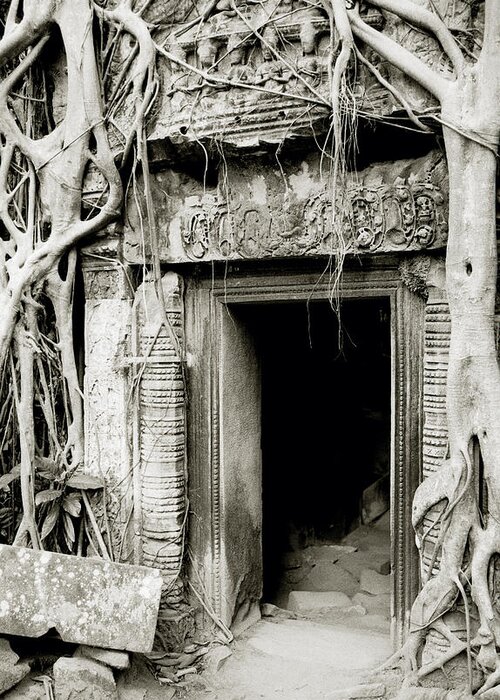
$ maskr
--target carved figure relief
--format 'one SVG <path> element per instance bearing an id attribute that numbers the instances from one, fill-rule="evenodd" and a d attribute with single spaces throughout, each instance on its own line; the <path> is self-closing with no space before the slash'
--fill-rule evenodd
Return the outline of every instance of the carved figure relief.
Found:
<path id="1" fill-rule="evenodd" d="M 185 141 L 216 137 L 238 146 L 253 145 L 261 139 L 276 141 L 293 134 L 308 132 L 329 115 L 328 65 L 330 50 L 330 21 L 325 11 L 304 0 L 269 0 L 265 3 L 250 3 L 219 0 L 205 22 L 205 27 L 201 33 L 198 26 L 187 26 L 169 46 L 171 79 L 168 93 L 169 103 L 164 108 L 168 115 L 167 128 L 171 139 Z M 383 20 L 379 11 L 365 12 L 364 20 L 378 27 Z M 194 67 L 192 73 L 177 62 L 176 58 Z"/>

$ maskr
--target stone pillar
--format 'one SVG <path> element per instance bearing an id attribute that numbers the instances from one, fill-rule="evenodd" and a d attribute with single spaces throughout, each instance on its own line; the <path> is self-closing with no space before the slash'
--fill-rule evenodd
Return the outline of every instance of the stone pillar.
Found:
<path id="1" fill-rule="evenodd" d="M 423 403 L 424 415 L 423 440 L 423 478 L 426 478 L 440 468 L 447 454 L 448 446 L 448 432 L 446 408 L 446 388 L 451 327 L 450 315 L 445 286 L 444 260 L 434 259 L 431 264 L 426 280 L 428 296 L 425 312 L 425 334 Z M 440 533 L 440 515 L 442 511 L 442 504 L 438 504 L 427 512 L 422 525 L 424 531 L 428 532 L 421 555 L 421 567 L 427 573 L 434 557 L 434 552 Z M 422 659 L 424 663 L 430 662 L 444 654 L 449 649 L 449 643 L 441 633 L 431 627 L 428 633 Z M 466 627 L 464 614 L 459 610 L 453 608 L 441 617 L 451 631 L 462 641 L 466 639 Z M 464 659 L 457 658 L 445 667 L 450 678 L 460 677 Z M 436 672 L 426 679 L 425 684 L 434 685 L 442 685 L 444 676 L 441 672 Z M 440 552 L 433 563 L 433 574 L 436 574 L 440 566 Z M 472 602 L 468 595 L 470 607 Z"/>
<path id="2" fill-rule="evenodd" d="M 124 363 L 130 333 L 132 290 L 126 268 L 120 262 L 114 248 L 101 253 L 101 247 L 97 255 L 92 251 L 83 252 L 83 271 L 85 295 L 85 373 L 84 384 L 85 404 L 85 468 L 87 472 L 105 479 L 106 489 L 107 512 L 114 553 L 122 561 L 138 560 L 134 557 L 128 524 L 133 522 L 133 504 L 131 434 L 128 381 Z"/>
<path id="3" fill-rule="evenodd" d="M 445 288 L 444 265 L 442 261 L 434 261 L 427 278 L 428 297 L 425 312 L 425 333 L 423 402 L 424 416 L 423 439 L 423 478 L 428 477 L 440 467 L 446 455 L 448 444 L 448 434 L 446 410 L 446 387 L 451 326 L 449 310 Z M 428 568 L 439 533 L 438 526 L 429 531 L 423 551 L 422 562 L 424 569 Z M 441 508 L 440 506 L 430 510 L 425 517 L 423 524 L 424 529 L 431 528 Z M 439 567 L 439 555 L 434 566 Z"/>
<path id="4" fill-rule="evenodd" d="M 185 390 L 182 362 L 183 344 L 182 279 L 176 274 L 168 271 L 161 280 L 163 300 L 158 298 L 157 285 L 152 281 L 147 281 L 138 288 L 134 300 L 131 375 L 135 389 L 133 398 L 135 407 L 134 432 L 134 461 L 136 476 L 136 513 L 141 532 L 141 557 L 143 563 L 160 569 L 164 580 L 161 614 L 183 608 L 184 592 L 180 575 L 183 559 L 187 510 L 186 489 L 186 467 Z"/>

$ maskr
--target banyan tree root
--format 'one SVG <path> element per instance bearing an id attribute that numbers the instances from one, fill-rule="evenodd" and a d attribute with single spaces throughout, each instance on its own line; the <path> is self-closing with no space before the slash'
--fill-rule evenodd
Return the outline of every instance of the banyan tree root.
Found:
<path id="1" fill-rule="evenodd" d="M 353 35 L 432 94 L 440 104 L 449 176 L 449 233 L 446 264 L 446 282 L 451 321 L 451 332 L 447 386 L 447 408 L 449 440 L 449 457 L 431 481 L 418 488 L 414 504 L 414 524 L 418 526 L 430 508 L 445 501 L 438 544 L 441 560 L 439 573 L 432 577 L 432 566 L 413 607 L 409 640 L 400 654 L 407 659 L 406 667 L 416 673 L 416 681 L 465 649 L 441 620 L 460 595 L 467 610 L 464 571 L 470 575 L 471 594 L 479 615 L 479 630 L 472 643 L 477 649 L 477 664 L 487 674 L 481 692 L 500 683 L 500 665 L 496 649 L 500 648 L 498 612 L 493 608 L 489 572 L 492 557 L 500 553 L 500 376 L 495 342 L 494 321 L 497 272 L 497 247 L 495 223 L 496 159 L 500 136 L 500 14 L 495 0 L 485 0 L 485 27 L 482 47 L 476 60 L 464 55 L 458 43 L 437 12 L 407 0 L 370 0 L 370 4 L 384 11 L 392 12 L 438 41 L 449 62 L 451 73 L 447 78 L 404 48 L 363 21 L 356 7 L 348 11 Z M 449 652 L 430 664 L 421 666 L 420 655 L 428 631 L 433 626 L 449 640 Z M 482 477 L 487 489 L 487 505 L 477 502 L 478 484 Z M 481 458 L 472 459 L 475 448 Z M 482 474 L 477 468 L 482 461 Z"/>
<path id="2" fill-rule="evenodd" d="M 134 37 L 136 45 L 123 76 L 124 91 L 130 91 L 136 115 L 122 145 L 122 166 L 127 162 L 134 136 L 144 140 L 142 125 L 158 87 L 154 64 L 154 47 L 148 29 L 130 0 L 117 1 L 112 7 L 89 0 L 23 0 L 11 0 L 0 41 L 0 67 L 5 75 L 0 85 L 0 218 L 3 228 L 0 244 L 0 367 L 12 372 L 21 454 L 21 483 L 24 513 L 18 540 L 29 538 L 35 547 L 39 542 L 33 507 L 34 460 L 40 448 L 33 438 L 35 421 L 31 401 L 37 395 L 45 421 L 51 423 L 50 384 L 41 377 L 39 349 L 50 340 L 38 332 L 43 314 L 37 306 L 43 286 L 52 302 L 58 334 L 55 340 L 68 406 L 66 436 L 58 448 L 55 427 L 47 425 L 47 444 L 64 466 L 76 466 L 81 457 L 81 406 L 76 389 L 74 363 L 66 333 L 72 333 L 69 314 L 71 277 L 58 274 L 62 257 L 84 237 L 102 229 L 119 216 L 123 203 L 122 179 L 107 138 L 107 112 L 96 53 L 94 15 Z M 485 31 L 477 60 L 464 52 L 437 12 L 411 0 L 366 0 L 369 5 L 393 14 L 439 42 L 450 71 L 443 74 L 363 20 L 353 0 L 330 0 L 330 16 L 338 25 L 342 47 L 337 61 L 331 63 L 332 101 L 340 110 L 349 59 L 368 48 L 426 89 L 440 106 L 449 176 L 449 232 L 446 267 L 446 282 L 451 321 L 451 335 L 447 389 L 449 457 L 434 480 L 434 503 L 431 486 L 422 486 L 416 494 L 414 519 L 417 526 L 435 503 L 445 501 L 438 544 L 441 567 L 433 577 L 433 564 L 412 609 L 410 639 L 402 652 L 417 681 L 464 647 L 445 626 L 442 616 L 462 597 L 467 607 L 464 585 L 470 575 L 470 590 L 479 615 L 479 628 L 471 643 L 477 651 L 476 662 L 486 675 L 482 691 L 500 683 L 500 640 L 499 617 L 492 601 L 491 559 L 500 553 L 500 378 L 494 334 L 497 251 L 495 220 L 497 154 L 500 137 L 500 14 L 496 0 L 484 0 Z M 66 61 L 67 91 L 65 114 L 56 126 L 46 119 L 42 133 L 34 127 L 32 77 L 56 33 L 61 37 Z M 106 183 L 99 204 L 82 215 L 82 181 L 90 164 L 97 169 Z M 448 652 L 433 663 L 421 666 L 421 650 L 431 626 L 445 636 L 451 645 Z M 476 501 L 479 479 L 484 478 L 488 495 L 487 506 Z M 339 114 L 333 115 L 334 130 L 341 138 Z M 22 110 L 13 93 L 25 95 Z M 474 448 L 481 459 L 471 459 Z M 142 142 L 137 153 L 146 153 Z M 401 104 L 410 104 L 404 95 Z"/>
<path id="3" fill-rule="evenodd" d="M 154 49 L 147 24 L 133 10 L 130 0 L 116 3 L 109 13 L 89 0 L 12 0 L 5 16 L 4 32 L 0 40 L 0 69 L 3 73 L 0 89 L 0 218 L 3 233 L 0 239 L 0 369 L 12 375 L 19 442 L 23 515 L 15 542 L 42 546 L 36 524 L 34 497 L 35 466 L 37 458 L 51 459 L 64 474 L 76 469 L 83 461 L 83 408 L 73 342 L 72 311 L 76 260 L 75 245 L 87 236 L 102 230 L 120 215 L 123 203 L 122 174 L 116 164 L 118 153 L 112 151 L 108 137 L 106 93 L 97 56 L 96 12 L 103 23 L 111 23 L 132 36 L 139 48 L 121 77 L 123 94 L 130 93 L 135 115 L 122 145 L 122 165 L 126 161 L 135 137 L 144 140 L 143 122 L 157 91 Z M 48 80 L 34 80 L 34 71 L 40 71 L 48 48 L 63 49 L 66 75 L 65 110 L 62 119 L 50 113 L 51 100 L 38 86 Z M 90 167 L 97 171 L 105 184 L 98 202 L 90 207 L 82 200 L 83 182 Z M 41 444 L 35 440 L 35 424 L 44 437 Z"/>

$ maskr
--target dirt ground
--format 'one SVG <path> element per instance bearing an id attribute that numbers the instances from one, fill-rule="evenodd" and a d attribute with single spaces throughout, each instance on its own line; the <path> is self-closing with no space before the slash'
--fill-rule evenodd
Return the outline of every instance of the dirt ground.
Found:
<path id="1" fill-rule="evenodd" d="M 124 700 L 317 700 L 338 698 L 336 691 L 372 681 L 372 671 L 390 656 L 392 649 L 390 637 L 390 594 L 391 586 L 388 517 L 383 517 L 374 525 L 360 527 L 338 544 L 317 544 L 301 551 L 284 562 L 283 584 L 276 601 L 281 605 L 266 604 L 262 606 L 263 618 L 241 633 L 229 646 L 211 645 L 180 681 L 172 684 L 168 677 L 155 679 L 143 658 L 134 656 L 131 668 L 117 676 L 118 698 Z M 33 674 L 4 696 L 8 700 L 44 700 L 48 699 L 41 674 Z"/>

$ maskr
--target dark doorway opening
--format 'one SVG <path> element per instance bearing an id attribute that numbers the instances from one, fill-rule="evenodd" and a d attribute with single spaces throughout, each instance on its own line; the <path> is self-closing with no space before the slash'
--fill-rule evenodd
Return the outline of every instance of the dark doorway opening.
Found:
<path id="1" fill-rule="evenodd" d="M 326 301 L 250 305 L 239 309 L 254 338 L 261 368 L 262 393 L 263 535 L 263 600 L 285 606 L 287 593 L 295 586 L 285 580 L 298 555 L 304 549 L 339 542 L 361 525 L 381 516 L 389 506 L 390 435 L 391 411 L 391 345 L 389 300 L 384 297 L 342 301 L 340 328 L 337 315 Z"/>

